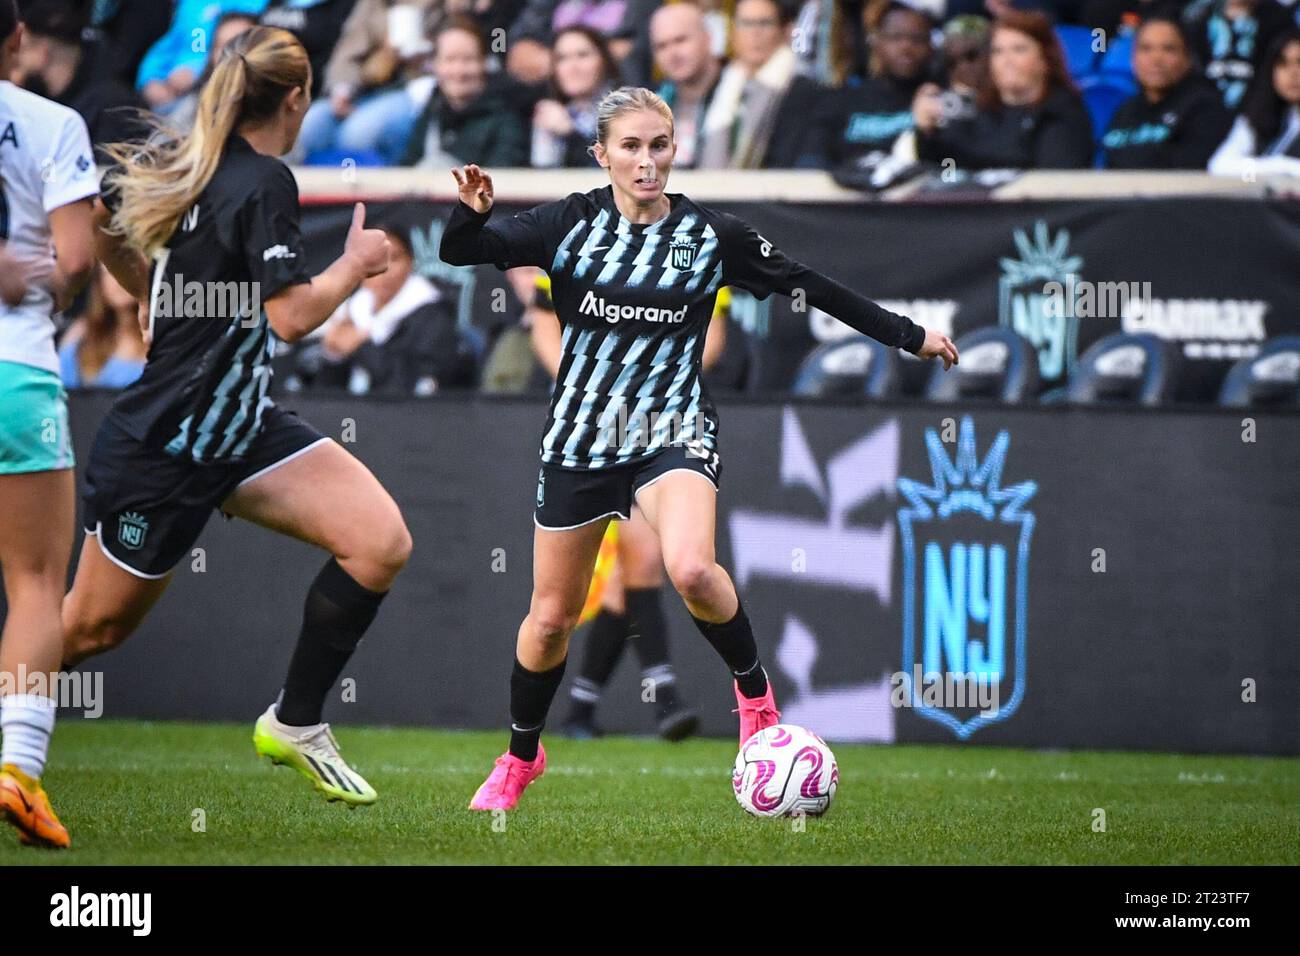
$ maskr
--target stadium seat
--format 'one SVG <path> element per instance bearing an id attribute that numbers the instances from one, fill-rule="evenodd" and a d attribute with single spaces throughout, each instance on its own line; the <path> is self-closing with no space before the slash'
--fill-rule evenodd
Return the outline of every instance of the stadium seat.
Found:
<path id="1" fill-rule="evenodd" d="M 1229 371 L 1221 387 L 1218 403 L 1225 407 L 1292 406 L 1300 405 L 1300 335 L 1279 336 L 1266 342 L 1256 356 L 1238 361 Z"/>
<path id="2" fill-rule="evenodd" d="M 1136 85 L 1132 79 L 1115 74 L 1100 74 L 1080 79 L 1079 87 L 1093 124 L 1094 140 L 1100 142 L 1116 109 L 1137 91 Z"/>
<path id="3" fill-rule="evenodd" d="M 1101 55 L 1096 68 L 1098 73 L 1127 77 L 1132 79 L 1132 57 L 1134 45 L 1133 36 L 1112 36 L 1107 41 L 1106 47 Z"/>
<path id="4" fill-rule="evenodd" d="M 1040 387 L 1037 356 L 1030 342 L 1014 330 L 998 326 L 990 326 L 971 332 L 956 341 L 960 359 L 959 364 L 946 372 L 940 363 L 935 362 L 925 396 L 932 401 L 955 401 L 973 398 L 983 398 L 1005 403 L 1017 403 L 1034 399 Z"/>
<path id="5" fill-rule="evenodd" d="M 851 339 L 826 343 L 815 348 L 800 365 L 792 389 L 795 395 L 808 397 L 863 396 L 881 398 L 897 396 L 899 380 L 897 351 L 863 335 Z"/>
<path id="6" fill-rule="evenodd" d="M 1174 345 L 1149 334 L 1131 334 L 1122 332 L 1109 335 L 1096 342 L 1085 352 L 1072 372 L 1067 388 L 1067 401 L 1078 404 L 1126 404 L 1154 406 L 1171 400 L 1175 394 L 1180 364 L 1180 354 Z"/>
<path id="7" fill-rule="evenodd" d="M 303 165 L 312 166 L 343 166 L 345 162 L 351 161 L 353 167 L 382 167 L 389 164 L 379 152 L 372 150 L 356 150 L 352 151 L 336 150 L 319 150 L 306 156 Z"/>
<path id="8" fill-rule="evenodd" d="M 1068 68 L 1072 76 L 1079 78 L 1092 74 L 1096 69 L 1098 54 L 1094 51 L 1092 31 L 1088 27 L 1072 25 L 1057 25 L 1055 29 L 1064 51 Z"/>

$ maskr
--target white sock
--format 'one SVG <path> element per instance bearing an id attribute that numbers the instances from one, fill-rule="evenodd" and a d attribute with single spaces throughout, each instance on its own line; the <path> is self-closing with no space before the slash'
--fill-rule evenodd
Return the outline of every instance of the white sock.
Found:
<path id="1" fill-rule="evenodd" d="M 52 699 L 39 695 L 22 694 L 0 697 L 0 733 L 4 734 L 0 748 L 0 764 L 12 764 L 33 778 L 39 778 L 44 770 L 50 741 L 55 721 L 57 707 Z"/>

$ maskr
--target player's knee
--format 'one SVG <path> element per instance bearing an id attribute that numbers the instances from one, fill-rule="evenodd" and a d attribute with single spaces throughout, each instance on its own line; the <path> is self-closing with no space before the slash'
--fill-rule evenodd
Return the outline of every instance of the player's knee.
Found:
<path id="1" fill-rule="evenodd" d="M 336 557 L 345 568 L 365 586 L 373 590 L 386 591 L 409 560 L 413 545 L 411 534 L 400 514 L 395 511 L 392 516 L 367 526 L 364 535 L 357 540 L 341 547 Z"/>
<path id="2" fill-rule="evenodd" d="M 669 558 L 667 562 L 668 575 L 679 595 L 688 601 L 699 602 L 707 598 L 715 564 L 714 562 L 695 555 L 685 555 Z"/>
<path id="3" fill-rule="evenodd" d="M 395 576 L 408 563 L 413 547 L 413 539 L 403 518 L 398 514 L 389 524 L 383 537 L 378 557 L 381 564 Z"/>
<path id="4" fill-rule="evenodd" d="M 579 612 L 571 611 L 558 601 L 543 600 L 534 603 L 529 615 L 535 637 L 548 645 L 564 643 L 578 623 Z"/>
<path id="5" fill-rule="evenodd" d="M 134 629 L 131 623 L 109 614 L 99 614 L 84 610 L 64 616 L 64 663 L 74 663 L 88 657 L 111 650 L 126 640 Z"/>
<path id="6" fill-rule="evenodd" d="M 43 611 L 56 610 L 61 606 L 64 590 L 64 569 L 55 570 L 53 566 L 16 567 L 12 564 L 6 564 L 3 569 L 5 595 L 11 611 L 20 607 L 38 608 Z"/>

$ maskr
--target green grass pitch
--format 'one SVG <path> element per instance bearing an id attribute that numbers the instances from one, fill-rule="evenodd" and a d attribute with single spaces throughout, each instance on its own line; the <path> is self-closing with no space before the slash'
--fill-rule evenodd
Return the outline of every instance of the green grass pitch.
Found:
<path id="1" fill-rule="evenodd" d="M 549 769 L 499 831 L 490 816 L 464 809 L 503 744 L 503 734 L 342 727 L 335 730 L 346 755 L 381 793 L 376 806 L 354 810 L 328 803 L 294 772 L 256 759 L 249 725 L 70 720 L 59 725 L 45 782 L 75 844 L 69 853 L 20 848 L 12 831 L 0 827 L 0 864 L 527 864 L 922 864 L 1295 864 L 1300 861 L 1300 760 L 1083 752 L 1045 752 L 962 746 L 834 747 L 840 767 L 840 791 L 828 816 L 804 821 L 751 819 L 735 803 L 728 778 L 736 746 L 726 741 L 700 740 L 673 745 L 632 737 L 586 742 L 548 738 Z M 1105 810 L 1105 832 L 1094 832 L 1095 809 Z M 206 831 L 194 832 L 195 811 L 202 809 Z"/>

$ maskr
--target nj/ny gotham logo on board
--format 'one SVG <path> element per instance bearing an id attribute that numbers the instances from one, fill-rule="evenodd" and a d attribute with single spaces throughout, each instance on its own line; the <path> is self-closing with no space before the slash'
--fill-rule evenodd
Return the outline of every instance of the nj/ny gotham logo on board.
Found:
<path id="1" fill-rule="evenodd" d="M 1046 290 L 1049 283 L 1065 284 L 1074 281 L 1083 266 L 1083 258 L 1069 254 L 1070 233 L 1063 228 L 1053 237 L 1046 221 L 1039 220 L 1035 223 L 1032 242 L 1025 230 L 1014 230 L 1013 240 L 1021 258 L 1001 258 L 1000 263 L 998 323 L 1002 326 L 1012 328 L 1030 341 L 1038 354 L 1040 376 L 1045 383 L 1059 382 L 1075 364 L 1078 336 L 1078 317 L 1072 312 L 1063 312 Z"/>
<path id="2" fill-rule="evenodd" d="M 1000 484 L 1010 442 L 1009 431 L 999 431 L 982 462 L 977 455 L 974 421 L 967 415 L 960 423 L 955 460 L 951 460 L 935 429 L 926 429 L 925 440 L 932 473 L 930 484 L 900 476 L 896 487 L 908 504 L 898 512 L 903 563 L 903 639 L 901 677 L 907 705 L 918 715 L 947 727 L 961 740 L 983 726 L 1009 718 L 1017 711 L 1025 692 L 1029 552 L 1035 517 L 1022 506 L 1037 492 L 1036 481 L 1023 481 L 1005 488 Z M 948 691 L 957 684 L 980 692 L 956 696 Z M 981 703 L 991 698 L 999 703 L 991 710 Z"/>

